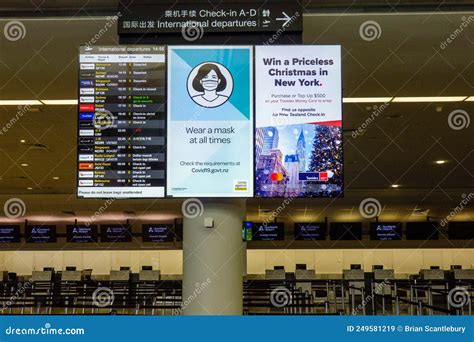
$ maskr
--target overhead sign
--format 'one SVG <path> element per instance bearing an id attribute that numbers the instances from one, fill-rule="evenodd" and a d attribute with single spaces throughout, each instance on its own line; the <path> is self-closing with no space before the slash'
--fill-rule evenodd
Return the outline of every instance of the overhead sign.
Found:
<path id="1" fill-rule="evenodd" d="M 112 224 L 108 225 L 100 225 L 100 242 L 132 242 L 132 227 L 128 224 L 121 225 L 119 224 Z"/>
<path id="2" fill-rule="evenodd" d="M 257 46 L 255 59 L 256 85 L 255 101 L 256 107 L 256 134 L 255 149 L 256 167 L 255 192 L 257 197 L 336 197 L 341 195 L 343 190 L 342 117 L 341 62 L 341 46 Z"/>
<path id="3" fill-rule="evenodd" d="M 98 229 L 97 225 L 66 225 L 66 241 L 73 243 L 91 243 L 98 242 Z"/>
<path id="4" fill-rule="evenodd" d="M 177 46 L 168 48 L 168 130 L 167 195 L 172 197 L 253 197 L 253 92 L 252 48 L 247 46 L 231 47 L 204 46 L 194 47 Z"/>
<path id="5" fill-rule="evenodd" d="M 0 225 L 0 244 L 17 243 L 21 242 L 20 241 L 20 226 L 18 225 Z"/>
<path id="6" fill-rule="evenodd" d="M 165 160 L 166 126 L 165 101 L 165 49 L 161 46 L 133 46 L 91 47 L 85 46 L 80 49 L 78 133 L 78 167 L 77 172 L 78 196 L 84 198 L 155 198 L 164 197 L 165 181 Z"/>
<path id="7" fill-rule="evenodd" d="M 25 239 L 27 243 L 56 243 L 57 241 L 56 226 L 52 225 L 26 225 L 25 228 Z"/>
<path id="8" fill-rule="evenodd" d="M 168 33 L 178 33 L 185 32 L 196 35 L 196 39 L 205 32 L 275 32 L 279 30 L 289 31 L 302 31 L 302 11 L 301 6 L 297 1 L 273 2 L 257 3 L 241 2 L 213 4 L 207 1 L 203 3 L 175 4 L 141 4 L 134 2 L 130 4 L 123 4 L 119 10 L 122 14 L 118 22 L 118 34 L 145 34 Z"/>
<path id="9" fill-rule="evenodd" d="M 161 243 L 162 242 L 174 242 L 173 225 L 169 224 L 143 224 L 142 227 L 142 241 L 145 242 Z"/>

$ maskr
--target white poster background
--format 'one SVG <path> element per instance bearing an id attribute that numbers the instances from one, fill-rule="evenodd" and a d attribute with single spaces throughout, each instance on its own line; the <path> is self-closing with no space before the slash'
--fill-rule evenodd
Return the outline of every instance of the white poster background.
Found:
<path id="1" fill-rule="evenodd" d="M 341 59 L 341 47 L 337 45 L 317 45 L 313 46 L 257 46 L 255 52 L 256 65 L 255 69 L 256 75 L 256 127 L 281 126 L 308 123 L 319 123 L 342 120 Z M 269 74 L 276 72 L 293 72 L 312 71 L 318 74 L 314 76 L 273 76 Z M 330 60 L 334 61 L 332 65 L 319 64 L 311 65 L 303 62 L 316 61 L 317 58 L 319 61 Z M 272 60 L 281 62 L 281 64 L 274 62 L 269 65 L 263 62 Z M 299 80 L 303 80 L 307 83 L 301 84 Z M 301 60 L 302 64 L 293 62 Z"/>

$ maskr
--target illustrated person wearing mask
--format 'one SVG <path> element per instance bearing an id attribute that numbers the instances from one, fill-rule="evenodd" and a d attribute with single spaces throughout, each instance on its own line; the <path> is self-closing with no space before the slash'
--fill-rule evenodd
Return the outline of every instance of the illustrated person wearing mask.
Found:
<path id="1" fill-rule="evenodd" d="M 208 63 L 200 67 L 192 83 L 192 87 L 198 92 L 203 94 L 196 95 L 191 98 L 202 107 L 217 107 L 223 104 L 228 100 L 228 96 L 219 93 L 226 89 L 227 85 L 227 81 L 217 65 Z"/>

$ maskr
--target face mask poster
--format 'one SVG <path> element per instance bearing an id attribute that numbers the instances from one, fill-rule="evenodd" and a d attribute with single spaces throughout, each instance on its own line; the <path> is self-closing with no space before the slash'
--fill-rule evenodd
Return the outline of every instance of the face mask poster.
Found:
<path id="1" fill-rule="evenodd" d="M 168 131 L 167 196 L 175 197 L 253 197 L 253 99 L 252 88 L 253 80 L 252 59 L 252 47 L 243 46 L 209 47 L 204 46 L 194 47 L 174 46 L 168 48 Z"/>
<path id="2" fill-rule="evenodd" d="M 255 52 L 256 85 L 255 102 L 256 119 L 255 142 L 255 197 L 341 197 L 343 192 L 342 100 L 341 79 L 341 46 L 324 46 L 257 46 Z"/>

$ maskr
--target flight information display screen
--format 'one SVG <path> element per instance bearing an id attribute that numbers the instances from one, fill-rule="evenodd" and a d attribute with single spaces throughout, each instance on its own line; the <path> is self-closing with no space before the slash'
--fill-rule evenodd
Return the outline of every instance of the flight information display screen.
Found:
<path id="1" fill-rule="evenodd" d="M 142 238 L 143 242 L 152 242 L 156 243 L 167 242 L 174 242 L 173 225 L 169 224 L 143 224 L 142 227 Z"/>
<path id="2" fill-rule="evenodd" d="M 330 227 L 330 240 L 362 240 L 362 222 L 331 222 Z"/>
<path id="3" fill-rule="evenodd" d="M 252 241 L 273 241 L 284 240 L 284 224 L 280 222 L 278 223 L 270 222 L 272 223 L 253 223 L 252 232 Z"/>
<path id="4" fill-rule="evenodd" d="M 406 222 L 406 240 L 438 240 L 439 237 L 438 222 L 431 222 L 425 221 L 427 222 Z"/>
<path id="5" fill-rule="evenodd" d="M 326 223 L 322 222 L 323 223 L 294 223 L 294 236 L 295 240 L 309 241 L 316 240 L 326 240 Z"/>
<path id="6" fill-rule="evenodd" d="M 25 239 L 27 243 L 56 243 L 57 241 L 56 226 L 52 225 L 27 225 L 25 228 Z"/>
<path id="7" fill-rule="evenodd" d="M 373 240 L 386 241 L 397 240 L 401 240 L 402 236 L 402 224 L 398 222 L 370 222 L 370 239 Z"/>
<path id="8" fill-rule="evenodd" d="M 89 243 L 98 242 L 98 227 L 95 225 L 88 225 L 90 226 L 82 225 L 67 225 L 66 228 L 67 238 L 67 242 L 76 243 Z"/>
<path id="9" fill-rule="evenodd" d="M 6 243 L 4 244 L 13 243 L 19 243 L 20 241 L 20 226 L 18 225 L 1 225 L 0 228 L 0 243 Z"/>
<path id="10" fill-rule="evenodd" d="M 472 221 L 463 222 L 453 221 L 454 222 L 449 222 L 449 226 L 448 233 L 449 239 L 464 239 L 469 240 L 474 239 L 474 222 Z"/>
<path id="11" fill-rule="evenodd" d="M 164 197 L 165 181 L 166 120 L 165 103 L 165 48 L 161 46 L 109 46 L 93 47 L 85 46 L 80 48 L 78 138 L 78 168 L 77 172 L 78 198 L 157 198 Z"/>
<path id="12" fill-rule="evenodd" d="M 101 242 L 131 242 L 132 240 L 131 226 L 126 224 L 124 225 L 117 224 L 115 225 L 100 225 L 101 231 Z"/>

